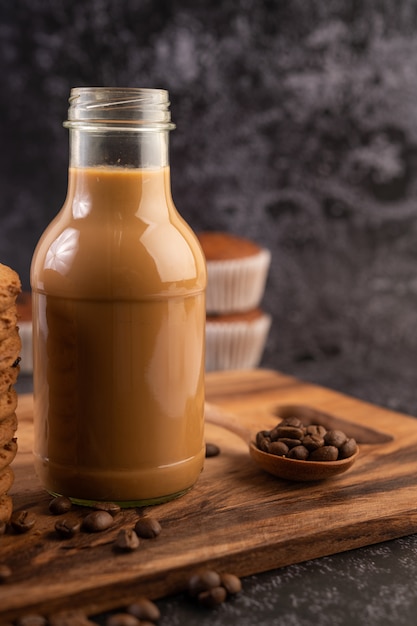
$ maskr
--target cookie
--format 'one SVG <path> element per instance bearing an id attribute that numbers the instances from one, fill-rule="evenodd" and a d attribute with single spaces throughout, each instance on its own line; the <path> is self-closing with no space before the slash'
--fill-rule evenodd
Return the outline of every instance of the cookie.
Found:
<path id="1" fill-rule="evenodd" d="M 9 267 L 0 263 L 0 311 L 4 311 L 14 304 L 18 295 L 21 291 L 21 282 L 17 273 Z"/>
<path id="2" fill-rule="evenodd" d="M 16 413 L 13 413 L 0 421 L 0 447 L 4 445 L 13 438 L 18 426 L 18 422 Z"/>
<path id="3" fill-rule="evenodd" d="M 13 365 L 19 357 L 21 349 L 21 341 L 17 327 L 12 332 L 12 333 L 7 336 L 7 338 L 0 342 L 0 370 L 2 370 Z"/>
<path id="4" fill-rule="evenodd" d="M 4 470 L 0 470 L 0 497 L 7 494 L 13 484 L 14 480 L 14 473 L 11 467 L 7 466 Z"/>
<path id="5" fill-rule="evenodd" d="M 16 383 L 18 376 L 20 372 L 20 366 L 18 365 L 16 366 L 10 366 L 3 370 L 0 370 L 0 394 L 10 390 L 11 387 Z"/>
<path id="6" fill-rule="evenodd" d="M 14 438 L 4 445 L 5 446 L 0 447 L 0 470 L 6 467 L 11 464 L 15 457 L 17 453 L 17 442 L 16 438 Z"/>
<path id="7" fill-rule="evenodd" d="M 0 522 L 4 522 L 8 523 L 12 515 L 13 509 L 13 504 L 11 496 L 4 494 L 6 495 L 0 496 Z"/>
<path id="8" fill-rule="evenodd" d="M 13 388 L 8 391 L 0 395 L 0 423 L 6 417 L 14 413 L 17 406 L 18 398 L 16 390 Z"/>
<path id="9" fill-rule="evenodd" d="M 17 326 L 18 315 L 17 306 L 18 305 L 14 304 L 3 311 L 0 311 L 0 341 L 4 340 Z"/>

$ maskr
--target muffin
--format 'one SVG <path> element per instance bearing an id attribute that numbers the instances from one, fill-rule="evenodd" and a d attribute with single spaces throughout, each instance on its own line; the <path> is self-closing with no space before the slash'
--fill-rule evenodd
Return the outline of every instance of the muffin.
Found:
<path id="1" fill-rule="evenodd" d="M 208 277 L 206 296 L 206 309 L 208 314 L 222 314 L 235 313 L 253 310 L 258 307 L 264 292 L 267 275 L 271 259 L 269 250 L 262 248 L 250 240 L 227 233 L 215 231 L 205 231 L 197 235 L 206 258 Z"/>
<path id="2" fill-rule="evenodd" d="M 250 369 L 258 366 L 261 359 L 271 323 L 271 316 L 257 308 L 247 312 L 219 315 L 208 315 L 206 321 L 206 371 L 238 369 Z"/>
<path id="3" fill-rule="evenodd" d="M 32 330 L 32 301 L 30 292 L 22 292 L 18 297 L 16 303 L 18 318 L 19 333 L 22 345 L 20 355 L 21 357 L 20 366 L 22 374 L 30 374 L 33 370 Z"/>

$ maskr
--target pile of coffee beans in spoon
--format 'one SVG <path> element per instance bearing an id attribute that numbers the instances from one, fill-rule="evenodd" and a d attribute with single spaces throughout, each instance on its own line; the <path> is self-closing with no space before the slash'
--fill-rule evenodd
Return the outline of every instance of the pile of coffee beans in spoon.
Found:
<path id="1" fill-rule="evenodd" d="M 288 417 L 279 422 L 272 430 L 260 430 L 256 436 L 256 445 L 258 449 L 267 453 L 292 459 L 306 461 L 334 461 L 351 457 L 357 450 L 357 444 L 354 438 L 348 437 L 342 430 L 327 430 L 323 425 L 304 425 L 298 417 Z"/>

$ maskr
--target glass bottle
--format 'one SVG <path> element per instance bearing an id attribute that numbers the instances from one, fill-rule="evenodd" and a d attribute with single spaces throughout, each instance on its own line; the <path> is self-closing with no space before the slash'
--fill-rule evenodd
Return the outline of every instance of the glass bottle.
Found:
<path id="1" fill-rule="evenodd" d="M 202 470 L 205 452 L 203 434 L 206 265 L 198 240 L 176 210 L 171 196 L 168 145 L 169 132 L 172 128 L 167 91 L 158 89 L 72 88 L 67 126 L 70 134 L 70 156 L 67 197 L 62 208 L 42 236 L 32 258 L 31 283 L 33 295 L 35 467 L 43 485 L 51 494 L 62 494 L 83 505 L 102 500 L 132 506 L 162 502 L 182 494 L 192 487 Z"/>

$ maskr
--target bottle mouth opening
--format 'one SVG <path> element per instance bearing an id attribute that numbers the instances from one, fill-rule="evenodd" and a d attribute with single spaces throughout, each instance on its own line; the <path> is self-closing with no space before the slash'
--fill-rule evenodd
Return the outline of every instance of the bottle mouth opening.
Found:
<path id="1" fill-rule="evenodd" d="M 71 89 L 69 101 L 68 119 L 64 123 L 64 127 L 95 130 L 97 126 L 109 128 L 114 128 L 118 130 L 125 129 L 133 131 L 156 130 L 171 130 L 176 127 L 171 121 L 170 104 L 168 91 L 163 89 L 90 87 L 79 87 Z"/>

